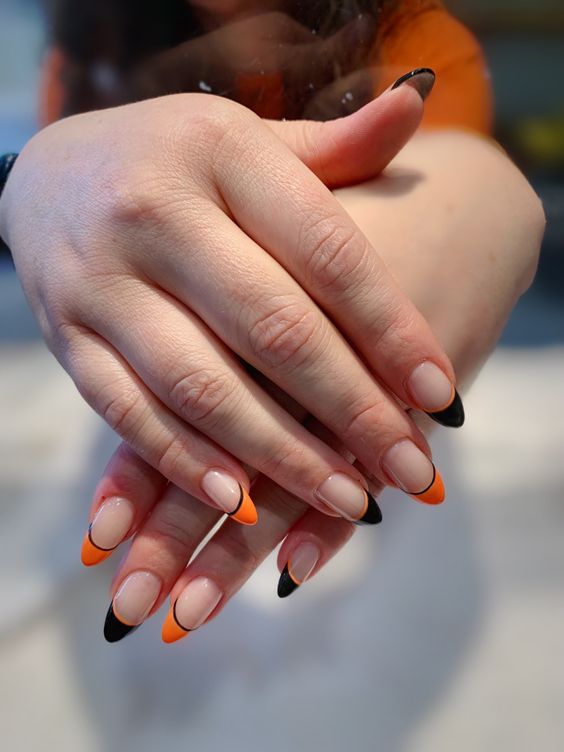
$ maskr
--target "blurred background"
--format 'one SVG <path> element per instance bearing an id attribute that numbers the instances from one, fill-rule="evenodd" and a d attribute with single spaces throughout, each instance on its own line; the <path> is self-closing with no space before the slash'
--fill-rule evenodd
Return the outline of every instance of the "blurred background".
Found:
<path id="1" fill-rule="evenodd" d="M 280 603 L 275 596 L 276 564 L 270 559 L 217 621 L 171 650 L 159 643 L 159 617 L 117 647 L 105 644 L 100 630 L 107 606 L 107 586 L 114 564 L 108 562 L 95 572 L 80 569 L 79 555 L 88 498 L 116 441 L 82 402 L 41 341 L 7 255 L 0 256 L 0 660 L 0 748 L 14 752 L 198 749 L 207 752 L 224 749 L 253 751 L 374 749 L 389 752 L 561 751 L 564 747 L 564 92 L 564 7 L 561 0 L 455 0 L 446 4 L 478 34 L 490 64 L 496 97 L 496 134 L 542 197 L 549 222 L 537 281 L 516 308 L 498 348 L 467 398 L 468 425 L 455 436 L 441 434 L 435 443 L 450 491 L 450 503 L 433 516 L 417 505 L 399 504 L 385 496 L 386 534 L 375 539 L 365 530 L 308 588 L 307 596 Z M 38 75 L 44 43 L 44 21 L 35 0 L 0 0 L 0 153 L 19 150 L 35 130 Z"/>

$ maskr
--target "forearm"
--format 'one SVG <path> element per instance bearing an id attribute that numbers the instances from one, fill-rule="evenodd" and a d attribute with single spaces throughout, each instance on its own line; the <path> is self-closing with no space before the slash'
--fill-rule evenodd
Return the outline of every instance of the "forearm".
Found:
<path id="1" fill-rule="evenodd" d="M 416 136 L 379 179 L 365 184 L 337 191 L 336 195 L 385 260 L 403 288 L 427 318 L 456 366 L 459 379 L 468 379 L 481 365 L 497 341 L 509 314 L 519 296 L 526 290 L 533 278 L 544 228 L 544 216 L 540 202 L 523 176 L 500 150 L 480 137 L 456 132 L 437 132 Z"/>

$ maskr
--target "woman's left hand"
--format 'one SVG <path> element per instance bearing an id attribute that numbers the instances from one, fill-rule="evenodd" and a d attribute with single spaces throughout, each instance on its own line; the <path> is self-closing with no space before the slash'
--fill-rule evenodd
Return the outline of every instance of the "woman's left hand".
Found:
<path id="1" fill-rule="evenodd" d="M 467 379 L 478 368 L 493 347 L 517 298 L 525 291 L 533 278 L 545 222 L 540 203 L 520 173 L 497 148 L 471 135 L 443 132 L 415 137 L 381 179 L 335 192 L 342 204 L 380 252 L 406 293 L 423 313 L 462 377 Z M 172 607 L 163 629 L 164 641 L 176 641 L 217 614 L 276 546 L 285 538 L 279 554 L 280 578 L 279 593 L 284 597 L 321 568 L 355 532 L 352 523 L 320 514 L 261 476 L 253 483 L 253 495 L 260 509 L 261 525 L 245 529 L 228 518 L 186 568 L 194 552 L 220 518 L 218 511 L 204 507 L 170 484 L 125 445 L 121 446 L 111 461 L 96 491 L 91 518 L 110 548 L 134 535 L 133 544 L 113 580 L 112 601 L 105 627 L 106 639 L 117 641 L 155 612 L 170 593 Z M 332 440 L 320 425 L 311 427 L 328 442 Z M 104 522 L 96 516 L 103 505 L 107 511 Z"/>

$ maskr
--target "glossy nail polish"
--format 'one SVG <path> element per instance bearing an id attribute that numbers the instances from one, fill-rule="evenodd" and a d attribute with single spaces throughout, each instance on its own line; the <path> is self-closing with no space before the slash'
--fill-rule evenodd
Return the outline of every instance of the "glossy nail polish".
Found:
<path id="1" fill-rule="evenodd" d="M 292 593 L 307 580 L 315 568 L 321 556 L 321 552 L 318 546 L 310 542 L 304 542 L 295 549 L 290 555 L 288 562 L 281 574 L 278 584 L 278 597 L 283 598 L 287 597 Z"/>
<path id="2" fill-rule="evenodd" d="M 248 494 L 237 480 L 222 470 L 211 470 L 203 477 L 201 485 L 205 493 L 227 514 L 238 522 L 245 525 L 255 525 L 258 517 L 255 505 Z"/>
<path id="3" fill-rule="evenodd" d="M 434 363 L 426 360 L 414 369 L 407 382 L 407 389 L 418 406 L 437 422 L 448 427 L 461 427 L 465 421 L 464 409 L 459 395 L 451 381 L 442 370 Z"/>
<path id="4" fill-rule="evenodd" d="M 104 636 L 107 641 L 113 643 L 121 640 L 144 622 L 158 598 L 162 585 L 160 578 L 149 572 L 138 571 L 131 574 L 124 580 L 116 594 L 108 610 L 104 626 Z"/>
<path id="5" fill-rule="evenodd" d="M 343 473 L 335 473 L 326 479 L 316 491 L 316 496 L 336 512 L 346 519 L 359 525 L 375 525 L 382 521 L 381 510 L 373 497 L 362 487 L 358 481 Z"/>
<path id="6" fill-rule="evenodd" d="M 415 89 L 423 101 L 428 97 L 432 90 L 435 82 L 436 77 L 434 71 L 429 68 L 418 68 L 406 74 L 398 79 L 391 88 L 392 91 L 403 85 L 408 85 Z"/>
<path id="7" fill-rule="evenodd" d="M 383 468 L 397 486 L 417 500 L 430 505 L 436 505 L 442 503 L 445 497 L 444 485 L 441 476 L 427 456 L 408 438 L 399 442 L 386 452 L 382 461 Z"/>
<path id="8" fill-rule="evenodd" d="M 172 643 L 186 637 L 188 633 L 200 627 L 208 618 L 218 605 L 223 595 L 222 591 L 214 581 L 206 577 L 200 577 L 191 581 L 184 589 L 171 608 L 163 625 L 162 638 L 165 643 Z"/>
<path id="9" fill-rule="evenodd" d="M 93 566 L 107 559 L 128 534 L 134 519 L 134 508 L 132 502 L 123 498 L 113 497 L 104 501 L 98 510 L 83 541 L 81 553 L 82 563 L 86 566 Z"/>

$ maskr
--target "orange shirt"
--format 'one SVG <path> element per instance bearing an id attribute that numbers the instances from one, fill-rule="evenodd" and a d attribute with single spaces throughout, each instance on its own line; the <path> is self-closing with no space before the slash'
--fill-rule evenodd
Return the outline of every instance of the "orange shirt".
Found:
<path id="1" fill-rule="evenodd" d="M 375 68 L 375 90 L 378 95 L 403 74 L 419 67 L 428 67 L 433 69 L 437 75 L 435 86 L 425 105 L 423 126 L 428 128 L 447 127 L 459 127 L 487 134 L 491 132 L 493 115 L 493 97 L 488 69 L 478 42 L 468 29 L 445 10 L 441 3 L 416 0 L 404 0 L 400 5 L 400 9 L 392 15 L 379 34 L 372 61 Z"/>
<path id="2" fill-rule="evenodd" d="M 450 15 L 438 0 L 401 0 L 396 11 L 389 15 L 381 25 L 369 64 L 373 75 L 375 95 L 379 95 L 403 74 L 419 67 L 431 67 L 437 75 L 435 86 L 425 105 L 425 113 L 422 126 L 428 128 L 462 128 L 489 135 L 492 127 L 493 103 L 489 73 L 480 47 L 476 39 L 460 22 Z M 238 75 L 236 81 L 238 100 L 262 117 L 279 120 L 283 113 L 284 91 L 282 74 L 275 72 L 260 76 Z"/>

